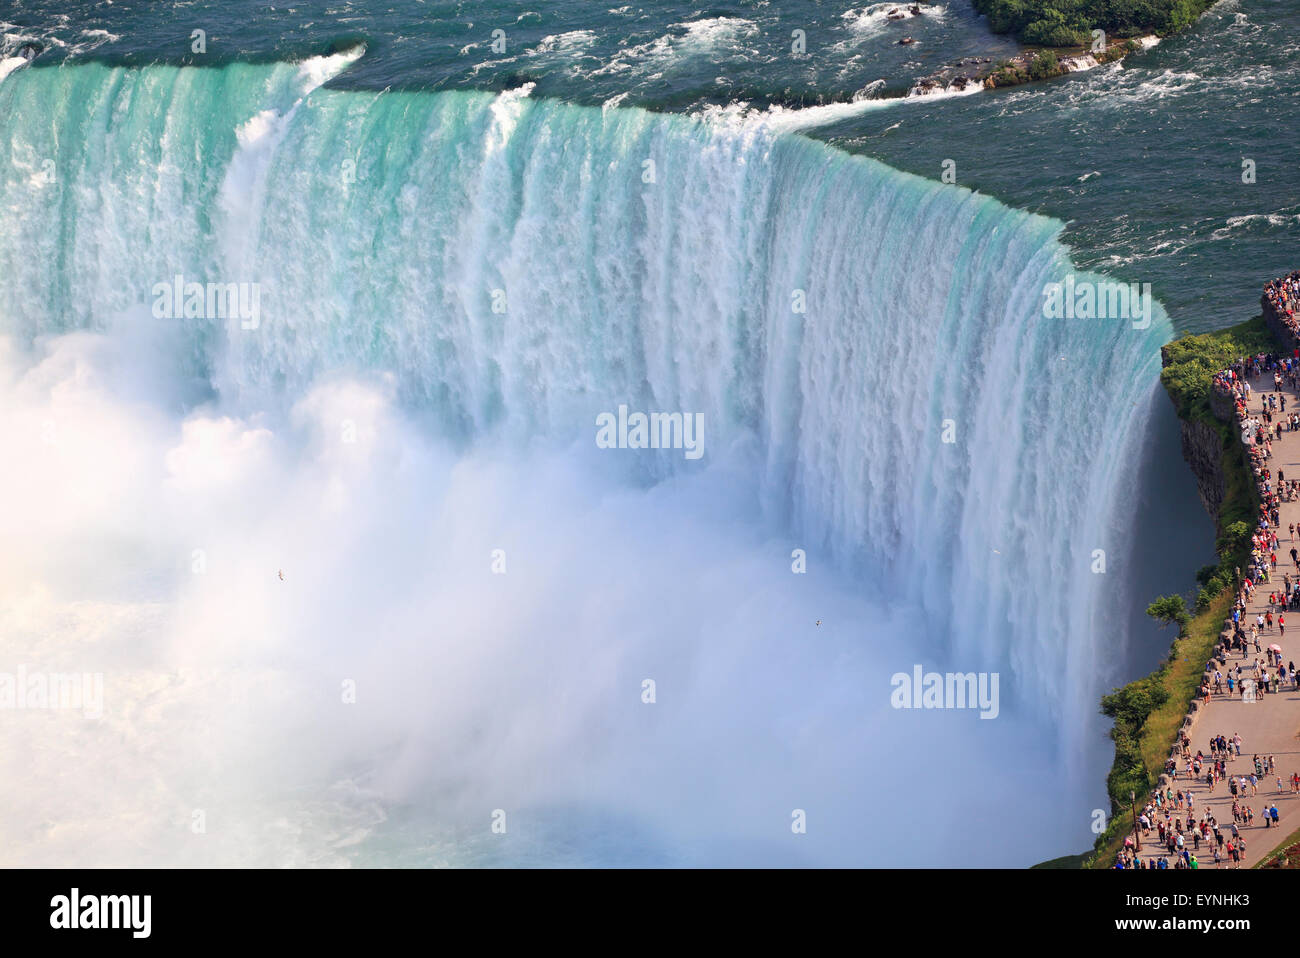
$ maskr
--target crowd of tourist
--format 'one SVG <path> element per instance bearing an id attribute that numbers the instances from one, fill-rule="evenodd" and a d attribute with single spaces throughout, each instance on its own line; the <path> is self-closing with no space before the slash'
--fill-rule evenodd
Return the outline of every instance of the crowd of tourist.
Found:
<path id="1" fill-rule="evenodd" d="M 1185 765 L 1172 756 L 1165 767 L 1170 784 L 1154 790 L 1144 808 L 1137 816 L 1135 833 L 1127 837 L 1113 867 L 1117 869 L 1197 869 L 1204 864 L 1239 868 L 1246 856 L 1245 830 L 1258 827 L 1269 829 L 1280 827 L 1281 817 L 1275 801 L 1261 800 L 1258 811 L 1253 802 L 1271 776 L 1278 793 L 1300 794 L 1300 772 L 1293 772 L 1286 780 L 1278 773 L 1273 755 L 1253 755 L 1247 768 L 1238 773 L 1230 773 L 1228 764 L 1243 758 L 1240 734 L 1211 736 L 1207 750 L 1199 749 L 1193 757 L 1187 733 L 1181 732 L 1179 745 Z M 1226 780 L 1232 822 L 1220 821 L 1213 809 L 1207 806 L 1220 783 Z M 1138 837 L 1149 853 L 1153 847 L 1162 851 L 1156 857 L 1140 855 Z M 1206 797 L 1199 802 L 1192 786 L 1204 787 Z"/>
<path id="2" fill-rule="evenodd" d="M 1259 508 L 1251 534 L 1251 553 L 1247 569 L 1234 569 L 1236 596 L 1229 619 L 1199 691 L 1205 707 L 1218 697 L 1249 699 L 1300 688 L 1300 671 L 1283 653 L 1287 612 L 1300 608 L 1300 523 L 1282 527 L 1280 505 L 1300 498 L 1300 476 L 1287 480 L 1282 469 L 1272 469 L 1273 446 L 1286 433 L 1300 430 L 1300 400 L 1293 398 L 1288 409 L 1288 393 L 1300 393 L 1300 348 L 1291 356 L 1266 352 L 1242 358 L 1213 377 L 1213 390 L 1230 401 L 1258 493 Z M 1283 777 L 1272 755 L 1243 756 L 1241 735 L 1217 734 L 1193 754 L 1188 729 L 1183 729 L 1164 770 L 1160 786 L 1152 792 L 1114 864 L 1114 869 L 1197 869 L 1206 865 L 1241 867 L 1246 855 L 1245 829 L 1278 827 L 1281 819 L 1276 803 L 1259 797 L 1272 781 L 1277 794 L 1300 794 L 1300 771 Z M 1263 295 L 1279 321 L 1293 332 L 1300 347 L 1300 270 L 1268 284 Z M 1210 802 L 1218 803 L 1226 818 L 1221 823 Z M 1231 800 L 1231 824 L 1221 803 Z"/>
<path id="3" fill-rule="evenodd" d="M 1300 321 L 1295 316 L 1297 305 L 1300 305 L 1300 271 L 1295 271 L 1288 275 L 1274 280 L 1267 284 L 1264 290 L 1264 299 L 1272 308 L 1278 319 L 1300 337 Z"/>

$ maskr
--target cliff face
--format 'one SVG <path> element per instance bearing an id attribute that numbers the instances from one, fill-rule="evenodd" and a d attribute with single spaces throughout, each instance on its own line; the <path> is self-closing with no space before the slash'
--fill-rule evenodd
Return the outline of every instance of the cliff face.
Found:
<path id="1" fill-rule="evenodd" d="M 1266 293 L 1261 298 L 1262 314 L 1268 327 L 1280 343 L 1287 344 L 1293 348 L 1297 345 L 1295 336 L 1268 298 Z"/>
<path id="2" fill-rule="evenodd" d="M 1190 467 L 1197 482 L 1198 492 L 1203 505 L 1217 526 L 1220 507 L 1226 495 L 1226 481 L 1223 469 L 1223 441 L 1221 432 L 1208 423 L 1197 421 L 1188 421 L 1179 416 L 1183 457 Z M 1231 425 L 1233 421 L 1233 405 L 1230 398 L 1211 390 L 1209 397 L 1210 409 L 1218 420 Z M 1162 365 L 1167 366 L 1171 363 L 1167 350 L 1162 350 Z"/>
<path id="3" fill-rule="evenodd" d="M 1226 483 L 1222 466 L 1222 437 L 1219 431 L 1206 423 L 1180 421 L 1182 454 L 1195 476 L 1200 498 L 1209 515 L 1217 521 L 1220 507 L 1226 494 Z"/>
<path id="4" fill-rule="evenodd" d="M 1220 433 L 1207 423 L 1185 421 L 1180 416 L 1182 454 L 1196 478 L 1201 501 L 1217 525 L 1220 506 L 1226 494 L 1226 490 L 1222 459 L 1224 448 Z M 1261 298 L 1262 312 L 1266 325 L 1281 346 L 1284 355 L 1289 350 L 1300 356 L 1300 340 L 1264 294 Z M 1232 398 L 1211 389 L 1207 400 L 1213 415 L 1235 432 L 1236 426 Z M 1170 365 L 1167 350 L 1162 350 L 1162 365 Z"/>

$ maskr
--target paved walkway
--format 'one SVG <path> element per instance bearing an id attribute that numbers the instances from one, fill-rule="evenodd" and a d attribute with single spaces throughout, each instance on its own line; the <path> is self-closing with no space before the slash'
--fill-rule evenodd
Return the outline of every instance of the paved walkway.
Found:
<path id="1" fill-rule="evenodd" d="M 1210 705 L 1199 705 L 1192 725 L 1186 730 L 1191 742 L 1189 751 L 1193 759 L 1199 749 L 1209 761 L 1211 736 L 1241 737 L 1241 757 L 1234 755 L 1227 763 L 1227 776 L 1251 776 L 1254 756 L 1275 758 L 1276 771 L 1259 782 L 1257 794 L 1247 793 L 1237 801 L 1255 811 L 1254 826 L 1237 825 L 1247 847 L 1239 867 L 1228 856 L 1216 867 L 1211 846 L 1202 840 L 1199 853 L 1192 848 L 1186 810 L 1173 809 L 1173 818 L 1182 818 L 1187 849 L 1194 852 L 1201 868 L 1251 867 L 1300 826 L 1300 794 L 1291 793 L 1290 776 L 1300 768 L 1300 692 L 1289 690 L 1273 694 L 1258 694 L 1255 704 L 1243 703 L 1241 694 L 1226 692 L 1227 672 L 1241 662 L 1245 676 L 1256 659 L 1265 659 L 1250 646 L 1243 659 L 1241 651 L 1229 651 L 1222 695 L 1211 694 Z M 1293 542 L 1287 530 L 1288 523 L 1300 523 L 1300 500 L 1280 503 L 1278 563 L 1268 582 L 1259 584 L 1241 620 L 1247 633 L 1257 614 L 1267 611 L 1269 591 L 1282 589 L 1282 576 L 1289 572 L 1294 582 L 1298 571 L 1289 554 L 1293 545 L 1300 550 L 1300 531 Z M 1217 782 L 1212 792 L 1206 784 L 1205 767 L 1195 781 L 1188 777 L 1185 760 L 1179 759 L 1179 770 L 1168 786 L 1175 792 L 1193 792 L 1195 821 L 1211 810 L 1226 841 L 1231 835 L 1233 797 L 1227 779 Z M 1300 432 L 1285 431 L 1272 443 L 1272 456 L 1267 462 L 1277 490 L 1279 470 L 1287 479 L 1300 479 Z M 1275 643 L 1281 646 L 1283 663 L 1300 662 L 1300 608 L 1286 612 L 1287 633 L 1281 636 L 1276 622 L 1259 636 L 1262 650 Z M 1263 408 L 1263 393 L 1273 389 L 1272 372 L 1250 380 L 1249 414 L 1258 415 Z M 1166 858 L 1167 851 L 1153 826 L 1142 838 L 1141 858 Z M 1265 827 L 1262 810 L 1275 803 L 1281 816 L 1278 827 Z M 1283 383 L 1287 412 L 1300 411 L 1300 398 Z M 1277 777 L 1283 780 L 1282 790 L 1277 789 Z"/>

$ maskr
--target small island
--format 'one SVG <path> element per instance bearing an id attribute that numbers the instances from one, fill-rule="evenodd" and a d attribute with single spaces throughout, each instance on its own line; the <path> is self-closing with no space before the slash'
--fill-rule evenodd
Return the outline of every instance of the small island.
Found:
<path id="1" fill-rule="evenodd" d="M 1153 46 L 1163 38 L 1192 25 L 1217 0 L 972 0 L 975 11 L 986 16 L 994 33 L 1011 35 L 1027 47 L 1021 54 L 994 62 L 989 58 L 971 58 L 947 66 L 929 76 L 919 79 L 907 94 L 915 97 L 941 92 L 963 92 L 977 86 L 992 89 L 1028 83 L 1088 70 Z"/>
<path id="2" fill-rule="evenodd" d="M 1215 0 L 973 0 L 974 9 L 987 17 L 993 32 L 1013 35 L 1024 44 L 1039 48 L 1002 62 L 984 78 L 987 86 L 1000 87 L 1059 76 L 1116 60 L 1193 24 Z"/>
<path id="3" fill-rule="evenodd" d="M 1192 24 L 1213 4 L 1214 0 L 973 0 L 974 9 L 988 18 L 991 29 L 996 33 L 1011 34 L 1027 45 L 1056 48 L 1091 48 L 1095 30 L 1103 31 L 1106 38 L 1131 39 L 1148 35 L 1167 36 Z"/>

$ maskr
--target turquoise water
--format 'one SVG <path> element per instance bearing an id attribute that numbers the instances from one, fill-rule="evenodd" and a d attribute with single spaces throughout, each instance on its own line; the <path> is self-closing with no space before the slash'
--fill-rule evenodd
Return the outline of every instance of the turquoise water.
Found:
<path id="1" fill-rule="evenodd" d="M 1053 83 L 966 97 L 857 110 L 841 122 L 805 127 L 807 133 L 929 178 L 939 178 L 945 158 L 955 160 L 959 183 L 1068 223 L 1064 238 L 1081 265 L 1152 285 L 1180 331 L 1215 329 L 1251 312 L 1263 281 L 1291 268 L 1285 244 L 1300 231 L 1300 189 L 1289 154 L 1298 112 L 1300 5 L 1276 0 L 1223 0 L 1189 32 L 1123 62 Z M 882 18 L 893 4 L 724 3 L 701 9 L 686 4 L 494 3 L 398 3 L 383 9 L 342 2 L 302 3 L 281 7 L 249 3 L 200 2 L 121 10 L 112 5 L 28 2 L 0 16 L 9 50 L 28 37 L 46 45 L 42 60 L 87 57 L 134 63 L 273 58 L 324 52 L 333 45 L 364 40 L 368 55 L 331 83 L 338 88 L 508 89 L 535 82 L 535 94 L 586 104 L 617 103 L 679 113 L 743 101 L 758 109 L 848 102 L 864 91 L 906 89 L 914 79 L 967 56 L 1005 56 L 1013 47 L 989 33 L 964 1 L 932 5 L 923 16 L 893 23 Z M 189 52 L 189 33 L 201 27 L 213 38 L 202 58 Z M 790 33 L 805 30 L 808 55 L 792 55 Z M 498 56 L 490 48 L 492 30 L 506 30 L 506 51 Z M 1257 183 L 1241 183 L 1243 158 L 1256 161 Z M 911 48 L 896 45 L 900 33 L 919 40 Z"/>
<path id="2" fill-rule="evenodd" d="M 1211 328 L 1250 316 L 1262 281 L 1284 269 L 1300 203 L 1276 129 L 1296 96 L 1286 49 L 1259 24 L 1296 16 L 1261 5 L 1220 6 L 1195 30 L 1125 63 L 1046 85 L 955 98 L 879 98 L 952 58 L 1006 52 L 959 3 L 889 24 L 886 6 L 595 7 L 577 4 L 352 11 L 348 6 L 175 5 L 140 13 L 24 4 L 0 15 L 7 75 L 0 82 L 0 327 L 13 341 L 10 403 L 26 436 L 53 422 L 117 441 L 119 497 L 84 515 L 59 498 L 67 465 L 9 496 L 85 522 L 31 539 L 55 595 L 119 598 L 123 659 L 162 639 L 177 663 L 265 676 L 270 722 L 251 759 L 244 720 L 211 705 L 212 678 L 154 693 L 224 770 L 223 743 L 265 776 L 229 798 L 269 863 L 466 864 L 956 864 L 946 832 L 1039 793 L 1017 844 L 980 852 L 979 863 L 1022 864 L 1086 845 L 1108 758 L 1096 697 L 1146 659 L 1134 614 L 1155 584 L 1186 579 L 1207 543 L 1203 520 L 1166 535 L 1187 556 L 1151 574 L 1134 508 L 1157 495 L 1191 509 L 1190 487 L 1166 442 L 1153 442 L 1159 346 L 1177 329 Z M 878 691 L 915 661 L 1003 673 L 1006 722 L 892 711 Z M 708 460 L 593 456 L 590 422 L 620 405 L 701 411 L 709 424 Z M 1042 290 L 1084 268 L 1155 287 L 1153 322 L 1044 320 Z M 258 285 L 261 313 L 254 328 L 216 317 L 158 322 L 154 289 L 174 276 Z M 896 801 L 879 788 L 882 773 L 922 780 L 957 742 L 950 774 L 979 788 L 925 790 L 915 811 L 939 823 L 931 842 L 905 843 L 880 828 Z M 473 570 L 502 536 L 522 543 L 524 593 L 505 591 Z M 64 608 L 19 622 L 32 656 L 68 646 L 77 614 Z M 352 724 L 319 692 L 356 673 L 384 706 Z M 139 821 L 121 848 L 107 838 L 65 855 L 148 860 L 166 841 Z M 265 561 L 313 584 L 283 609 L 254 584 Z M 247 841 L 166 852 L 180 862 L 248 863 Z M 648 669 L 666 681 L 662 722 L 616 690 L 637 687 Z M 500 803 L 526 825 L 510 845 L 490 844 L 478 823 Z M 810 804 L 833 826 L 789 848 L 789 809 Z M 121 743 L 163 737 L 162 727 L 132 718 L 104 750 L 129 769 Z M 139 803 L 165 805 L 184 789 L 141 773 Z M 225 559 L 201 580 L 184 574 L 196 542 Z M 34 830 L 15 837 L 18 861 L 48 860 Z M 788 569 L 795 546 L 814 557 L 808 588 Z M 788 56 L 791 30 L 806 29 L 811 55 Z M 14 542 L 36 534 L 17 513 L 4 519 Z M 341 422 L 367 455 L 331 446 Z M 1241 157 L 1257 159 L 1258 183 L 1240 184 Z M 208 30 L 208 54 L 187 52 L 194 28 Z M 503 54 L 487 49 L 496 22 L 507 32 Z M 938 183 L 944 159 L 956 161 L 957 184 Z M 1013 749 L 1023 766 L 986 776 Z M 15 59 L 29 42 L 44 47 L 30 66 Z M 266 822 L 300 815 L 300 833 Z"/>
<path id="3" fill-rule="evenodd" d="M 677 1 L 633 4 L 569 2 L 400 2 L 388 6 L 323 0 L 285 5 L 207 0 L 124 9 L 104 3 L 66 3 L 23 0 L 2 17 L 11 36 L 22 32 L 47 45 L 49 58 L 94 57 L 134 64 L 185 61 L 215 63 L 252 59 L 269 60 L 327 52 L 334 43 L 364 42 L 370 54 L 338 83 L 345 88 L 504 89 L 535 81 L 539 95 L 596 105 L 623 94 L 633 104 L 666 111 L 742 97 L 763 103 L 843 100 L 881 78 L 892 88 L 906 88 L 915 76 L 962 57 L 1014 51 L 1014 45 L 989 33 L 967 3 L 933 4 L 919 17 L 892 24 L 885 16 L 896 4 L 724 2 L 704 8 Z M 204 54 L 192 54 L 189 36 L 194 29 L 204 29 L 212 40 Z M 803 29 L 809 54 L 795 56 L 791 33 Z M 493 30 L 503 30 L 505 50 L 492 50 Z M 918 42 L 909 48 L 895 41 L 910 35 Z"/>

